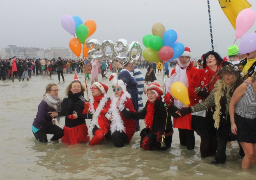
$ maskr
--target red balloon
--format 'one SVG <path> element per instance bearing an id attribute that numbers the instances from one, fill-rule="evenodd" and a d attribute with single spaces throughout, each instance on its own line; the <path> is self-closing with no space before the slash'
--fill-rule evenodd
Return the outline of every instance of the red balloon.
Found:
<path id="1" fill-rule="evenodd" d="M 172 58 L 174 54 L 174 52 L 172 48 L 168 46 L 164 46 L 159 50 L 158 54 L 159 58 L 163 61 L 169 61 L 171 58 L 172 60 Z"/>

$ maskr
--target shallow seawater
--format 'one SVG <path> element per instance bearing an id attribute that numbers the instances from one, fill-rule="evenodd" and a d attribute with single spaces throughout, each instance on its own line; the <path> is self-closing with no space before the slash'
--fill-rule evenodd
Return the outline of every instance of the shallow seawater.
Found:
<path id="1" fill-rule="evenodd" d="M 211 165 L 212 157 L 201 159 L 199 150 L 200 138 L 196 135 L 196 146 L 194 150 L 189 151 L 184 147 L 179 145 L 178 131 L 175 129 L 173 140 L 172 147 L 166 151 L 144 151 L 139 146 L 140 137 L 139 132 L 135 133 L 131 143 L 122 148 L 116 148 L 110 141 L 104 141 L 100 145 L 90 146 L 87 144 L 67 145 L 60 142 L 51 142 L 43 144 L 35 140 L 31 129 L 31 125 L 36 114 L 38 105 L 40 102 L 45 91 L 45 88 L 48 83 L 57 83 L 60 90 L 58 95 L 65 98 L 65 90 L 67 86 L 73 79 L 73 74 L 65 74 L 65 82 L 58 83 L 56 74 L 50 80 L 49 77 L 34 76 L 28 81 L 20 81 L 15 80 L 14 83 L 9 80 L 4 82 L 0 80 L 0 116 L 1 135 L 0 142 L 1 146 L 0 151 L 0 179 L 35 179 L 39 180 L 44 179 L 135 179 L 143 180 L 152 179 L 256 179 L 256 166 L 252 166 L 251 169 L 245 171 L 241 170 L 241 160 L 238 154 L 238 144 L 232 141 L 232 145 L 227 147 L 227 162 L 222 165 Z M 162 83 L 162 76 L 157 74 L 158 83 Z M 84 74 L 78 74 L 78 76 L 84 83 Z M 64 118 L 62 118 L 59 126 L 64 127 Z M 102 80 L 99 74 L 99 80 L 107 84 L 108 80 Z M 142 129 L 144 126 L 144 122 L 140 121 Z M 112 95 L 111 87 L 108 96 Z M 146 102 L 146 95 L 142 97 Z M 142 70 L 144 75 L 146 70 Z M 89 80 L 88 85 L 91 85 Z"/>

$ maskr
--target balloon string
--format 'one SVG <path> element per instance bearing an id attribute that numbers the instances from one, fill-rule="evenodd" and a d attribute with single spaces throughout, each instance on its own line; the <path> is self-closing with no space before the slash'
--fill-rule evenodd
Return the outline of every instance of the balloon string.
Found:
<path id="1" fill-rule="evenodd" d="M 211 17 L 210 8 L 210 4 L 209 0 L 207 1 L 208 3 L 208 11 L 209 21 L 210 31 L 211 41 L 212 51 L 214 51 L 213 39 L 212 28 Z"/>

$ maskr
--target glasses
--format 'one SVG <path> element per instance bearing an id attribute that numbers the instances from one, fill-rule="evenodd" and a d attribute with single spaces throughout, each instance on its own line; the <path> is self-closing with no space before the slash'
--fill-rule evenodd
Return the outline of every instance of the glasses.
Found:
<path id="1" fill-rule="evenodd" d="M 54 90 L 50 90 L 52 91 L 57 92 L 60 90 L 58 89 Z"/>
<path id="2" fill-rule="evenodd" d="M 97 89 L 96 87 L 90 87 L 90 90 L 93 91 Z"/>
<path id="3" fill-rule="evenodd" d="M 122 88 L 113 88 L 113 92 L 122 90 Z"/>
<path id="4" fill-rule="evenodd" d="M 147 95 L 151 95 L 156 94 L 154 92 L 150 92 L 150 94 L 148 91 Z"/>

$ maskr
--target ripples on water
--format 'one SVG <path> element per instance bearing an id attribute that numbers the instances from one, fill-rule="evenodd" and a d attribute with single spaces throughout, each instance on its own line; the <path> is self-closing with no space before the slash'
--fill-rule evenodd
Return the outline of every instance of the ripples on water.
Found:
<path id="1" fill-rule="evenodd" d="M 31 125 L 36 114 L 38 105 L 41 100 L 47 83 L 57 83 L 57 76 L 53 75 L 52 81 L 47 77 L 33 76 L 31 80 L 18 82 L 17 80 L 13 83 L 10 81 L 0 82 L 0 109 L 1 115 L 0 122 L 1 126 L 0 173 L 0 179 L 86 179 L 138 179 L 142 180 L 151 179 L 241 179 L 256 179 L 255 165 L 248 171 L 241 171 L 241 160 L 238 154 L 238 144 L 233 141 L 232 146 L 227 146 L 227 162 L 222 165 L 211 165 L 212 157 L 201 159 L 199 149 L 200 140 L 196 135 L 196 145 L 195 150 L 189 151 L 186 148 L 179 145 L 178 133 L 176 129 L 174 135 L 171 149 L 164 151 L 144 151 L 139 146 L 140 137 L 138 131 L 134 136 L 131 143 L 122 148 L 115 148 L 111 142 L 104 141 L 102 144 L 90 147 L 86 144 L 80 144 L 69 146 L 62 143 L 52 143 L 44 144 L 40 143 L 35 140 L 31 130 Z M 65 75 L 65 81 L 58 84 L 59 94 L 63 99 L 66 86 L 72 81 L 73 75 Z M 64 127 L 64 118 L 61 118 L 60 126 Z M 77 76 L 84 81 L 82 74 Z M 140 127 L 144 127 L 143 120 Z M 107 80 L 102 80 L 103 83 L 107 83 Z M 156 77 L 160 80 L 160 74 Z M 109 91 L 109 96 L 111 95 L 111 91 Z M 146 70 L 143 70 L 144 75 Z"/>

